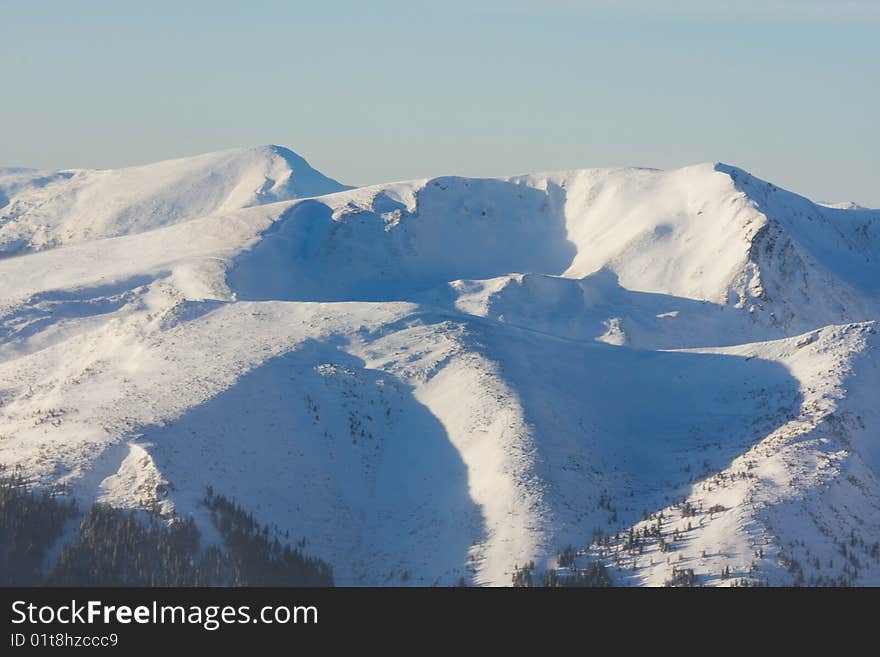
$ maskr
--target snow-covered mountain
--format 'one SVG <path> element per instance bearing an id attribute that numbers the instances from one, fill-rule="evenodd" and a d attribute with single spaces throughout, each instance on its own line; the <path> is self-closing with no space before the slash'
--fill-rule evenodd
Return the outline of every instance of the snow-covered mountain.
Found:
<path id="1" fill-rule="evenodd" d="M 498 179 L 434 178 L 351 189 L 324 177 L 287 149 L 264 146 L 115 171 L 40 173 L 6 169 L 0 177 L 0 438 L 0 461 L 43 483 L 66 483 L 79 498 L 135 508 L 151 504 L 211 527 L 199 502 L 207 486 L 239 501 L 261 521 L 308 539 L 306 551 L 330 562 L 341 584 L 509 584 L 515 567 L 534 560 L 537 571 L 554 567 L 559 550 L 574 545 L 578 563 L 603 561 L 618 584 L 660 584 L 691 568 L 700 584 L 723 585 L 733 581 L 880 584 L 880 372 L 876 321 L 880 316 L 880 210 L 820 205 L 722 163 L 674 170 L 595 169 Z"/>
<path id="2" fill-rule="evenodd" d="M 238 149 L 116 170 L 84 170 L 44 171 L 20 169 L 0 169 L 0 254 L 7 255 L 25 250 L 38 250 L 103 238 L 142 232 L 205 215 L 291 199 L 337 192 L 347 188 L 315 170 L 302 158 L 288 149 L 276 146 Z"/>

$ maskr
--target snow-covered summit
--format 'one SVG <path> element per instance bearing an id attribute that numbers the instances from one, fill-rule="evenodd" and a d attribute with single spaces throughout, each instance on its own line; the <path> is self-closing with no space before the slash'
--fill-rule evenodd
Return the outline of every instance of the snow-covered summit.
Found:
<path id="1" fill-rule="evenodd" d="M 615 273 L 624 289 L 706 302 L 718 308 L 737 308 L 767 330 L 764 335 L 783 336 L 819 325 L 869 319 L 876 315 L 876 286 L 880 280 L 880 211 L 846 212 L 825 208 L 725 164 L 706 164 L 670 171 L 646 169 L 591 169 L 499 179 L 438 178 L 373 186 L 292 206 L 252 250 L 237 260 L 229 278 L 241 298 L 282 298 L 294 300 L 400 300 L 459 279 L 488 279 L 515 273 L 581 279 L 604 269 Z"/>
<path id="2" fill-rule="evenodd" d="M 322 195 L 348 188 L 314 169 L 304 159 L 287 148 L 270 145 L 251 148 L 242 148 L 114 170 L 78 170 L 56 171 L 0 170 L 0 243 L 0 253 L 8 254 L 25 250 L 39 250 L 90 240 L 142 232 L 205 215 L 290 199 Z"/>

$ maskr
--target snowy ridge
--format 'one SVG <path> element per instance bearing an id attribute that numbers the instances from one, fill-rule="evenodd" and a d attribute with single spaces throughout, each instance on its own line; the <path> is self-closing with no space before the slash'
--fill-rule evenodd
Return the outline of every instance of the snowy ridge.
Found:
<path id="1" fill-rule="evenodd" d="M 239 149 L 116 170 L 76 170 L 52 172 L 0 169 L 0 255 L 26 250 L 38 250 L 95 239 L 141 232 L 208 214 L 295 198 L 322 195 L 347 188 L 311 168 L 305 160 L 288 149 L 276 146 Z"/>
<path id="2" fill-rule="evenodd" d="M 677 170 L 597 169 L 482 180 L 450 177 L 345 189 L 285 149 L 267 147 L 220 153 L 113 172 L 0 172 L 0 238 L 9 257 L 0 260 L 0 463 L 20 466 L 39 483 L 68 483 L 80 498 L 134 507 L 150 503 L 207 524 L 199 500 L 207 485 L 241 502 L 261 520 L 309 539 L 307 550 L 331 562 L 342 584 L 510 584 L 513 567 L 534 560 L 540 569 L 553 567 L 556 551 L 575 545 L 582 561 L 603 559 L 617 584 L 664 584 L 675 569 L 692 568 L 700 583 L 880 583 L 880 557 L 871 553 L 880 529 L 880 429 L 876 326 L 880 289 L 880 211 L 818 205 L 725 164 L 701 165 Z M 620 538 L 657 525 L 663 528 L 635 549 Z"/>

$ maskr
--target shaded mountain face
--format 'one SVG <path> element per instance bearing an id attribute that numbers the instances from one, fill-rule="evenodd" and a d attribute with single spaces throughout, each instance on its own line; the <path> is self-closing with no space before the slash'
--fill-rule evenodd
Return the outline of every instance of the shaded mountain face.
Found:
<path id="1" fill-rule="evenodd" d="M 818 205 L 725 164 L 702 165 L 676 170 L 596 169 L 495 179 L 437 178 L 349 189 L 317 172 L 287 149 L 264 146 L 109 172 L 0 172 L 0 439 L 0 462 L 43 484 L 67 484 L 80 499 L 191 517 L 210 536 L 211 522 L 201 501 L 208 485 L 296 540 L 307 536 L 306 552 L 332 563 L 337 584 L 509 584 L 516 566 L 531 562 L 564 578 L 574 568 L 602 560 L 616 584 L 660 585 L 691 569 L 697 583 L 880 583 L 880 418 L 875 400 L 880 389 L 875 321 L 880 315 L 880 211 Z"/>

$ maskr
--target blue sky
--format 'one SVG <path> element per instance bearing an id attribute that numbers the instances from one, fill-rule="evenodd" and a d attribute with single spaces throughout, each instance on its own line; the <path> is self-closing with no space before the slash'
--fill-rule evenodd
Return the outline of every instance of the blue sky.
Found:
<path id="1" fill-rule="evenodd" d="M 876 160 L 880 149 L 880 2 L 791 0 L 737 1 L 454 0 L 429 4 L 396 0 L 364 2 L 196 1 L 0 1 L 0 55 L 3 89 L 0 105 L 0 165 L 51 167 L 114 167 L 244 145 L 276 143 L 291 147 L 331 176 L 357 184 L 442 174 L 495 175 L 583 167 L 628 165 L 666 167 L 718 160 L 741 166 L 764 178 L 817 199 L 856 201 L 880 208 Z"/>

